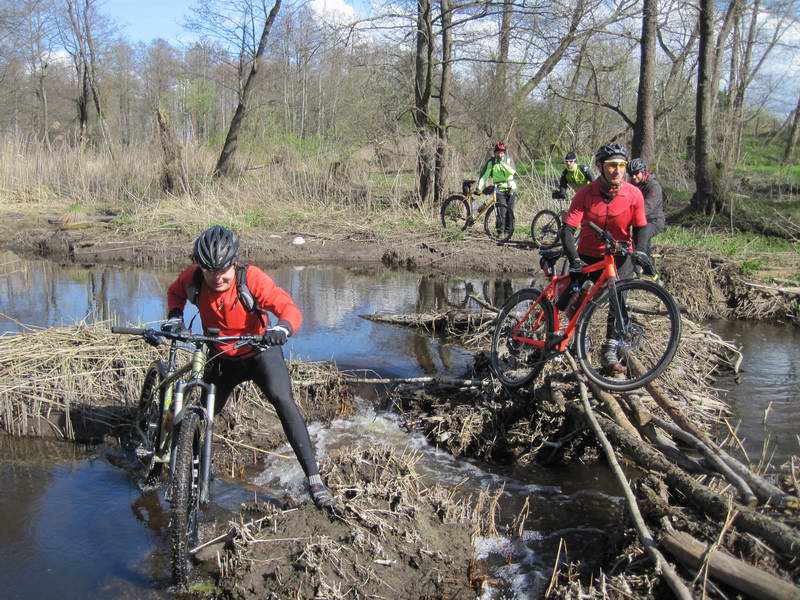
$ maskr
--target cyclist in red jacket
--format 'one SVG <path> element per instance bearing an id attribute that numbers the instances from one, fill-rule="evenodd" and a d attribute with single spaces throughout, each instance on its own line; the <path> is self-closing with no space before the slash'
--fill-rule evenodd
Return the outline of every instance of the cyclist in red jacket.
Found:
<path id="1" fill-rule="evenodd" d="M 625 181 L 625 171 L 629 157 L 627 149 L 621 144 L 604 144 L 595 154 L 595 165 L 600 175 L 590 184 L 577 191 L 565 217 L 560 239 L 569 262 L 574 285 L 580 286 L 581 269 L 585 266 L 603 260 L 606 245 L 590 227 L 581 227 L 582 223 L 590 221 L 609 233 L 614 239 L 627 244 L 632 251 L 635 238 L 636 257 L 640 261 L 646 260 L 646 254 L 637 251 L 644 249 L 646 218 L 644 199 L 640 190 L 635 186 Z M 618 355 L 618 341 L 609 337 L 603 347 L 603 360 L 607 369 L 613 372 L 622 370 Z M 630 256 L 615 258 L 619 279 L 631 278 L 634 271 Z M 575 233 L 580 226 L 581 231 L 577 249 L 575 243 Z M 599 271 L 590 275 L 594 281 L 601 275 Z"/>
<path id="2" fill-rule="evenodd" d="M 221 335 L 262 335 L 269 348 L 255 350 L 249 346 L 238 348 L 226 343 L 218 346 L 221 355 L 208 363 L 203 379 L 216 385 L 216 412 L 221 411 L 234 388 L 245 381 L 253 381 L 274 406 L 287 437 L 308 480 L 310 494 L 316 506 L 328 510 L 334 510 L 334 499 L 321 479 L 306 424 L 293 398 L 290 379 L 281 346 L 298 331 L 302 323 L 302 314 L 287 292 L 277 286 L 269 276 L 255 266 L 239 267 L 237 263 L 239 240 L 233 232 L 221 226 L 213 226 L 201 234 L 195 242 L 193 255 L 194 263 L 183 271 L 168 288 L 168 310 L 169 328 L 183 329 L 183 309 L 188 299 L 198 306 L 204 329 L 217 328 Z M 268 312 L 272 313 L 279 319 L 274 326 L 270 326 Z M 243 277 L 245 281 L 237 281 L 237 277 Z"/>

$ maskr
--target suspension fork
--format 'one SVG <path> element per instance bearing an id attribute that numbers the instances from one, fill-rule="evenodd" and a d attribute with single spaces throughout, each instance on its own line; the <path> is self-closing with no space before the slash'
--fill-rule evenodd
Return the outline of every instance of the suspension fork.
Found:
<path id="1" fill-rule="evenodd" d="M 617 281 L 617 276 L 612 276 L 608 278 L 607 284 L 609 291 L 610 314 L 608 318 L 613 319 L 613 326 L 609 323 L 609 329 L 608 334 L 615 339 L 622 340 L 625 334 L 629 317 L 624 300 L 618 294 L 616 285 Z"/>
<path id="2" fill-rule="evenodd" d="M 200 406 L 187 407 L 188 410 L 194 410 L 200 412 L 202 417 L 205 421 L 206 425 L 200 457 L 200 500 L 202 504 L 207 504 L 209 500 L 209 492 L 212 456 L 212 445 L 214 425 L 214 418 L 216 387 L 214 383 L 207 383 L 199 379 L 194 379 L 188 382 L 182 381 L 177 381 L 175 388 L 174 409 L 176 414 L 175 425 L 178 425 L 185 415 L 183 404 L 185 393 L 193 387 L 200 387 L 206 392 L 206 408 Z M 173 436 L 173 443 L 170 460 L 170 473 L 172 474 L 175 464 L 177 436 Z"/>

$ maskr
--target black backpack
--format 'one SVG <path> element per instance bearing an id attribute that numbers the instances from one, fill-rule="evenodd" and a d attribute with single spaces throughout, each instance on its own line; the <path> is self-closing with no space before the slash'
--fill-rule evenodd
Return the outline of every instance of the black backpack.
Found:
<path id="1" fill-rule="evenodd" d="M 246 276 L 249 265 L 246 264 L 242 265 L 236 265 L 236 272 L 235 274 L 238 297 L 240 302 L 247 312 L 256 314 L 264 327 L 268 325 L 265 311 L 259 307 L 258 303 L 247 284 Z M 203 280 L 202 270 L 198 266 L 193 275 L 192 280 L 187 289 L 187 297 L 190 302 L 197 306 L 198 301 Z"/>

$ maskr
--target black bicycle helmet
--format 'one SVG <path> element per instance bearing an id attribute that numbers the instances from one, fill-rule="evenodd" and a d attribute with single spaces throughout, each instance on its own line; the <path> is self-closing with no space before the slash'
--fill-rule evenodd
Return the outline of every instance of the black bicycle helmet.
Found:
<path id="1" fill-rule="evenodd" d="M 626 169 L 629 176 L 631 176 L 637 173 L 647 171 L 647 166 L 644 160 L 640 158 L 633 158 L 628 164 Z"/>
<path id="2" fill-rule="evenodd" d="M 239 248 L 239 241 L 235 233 L 224 227 L 215 225 L 203 232 L 197 239 L 195 243 L 193 257 L 195 262 L 202 268 L 209 271 L 222 271 L 231 266 L 237 257 Z"/>
<path id="3" fill-rule="evenodd" d="M 612 158 L 619 157 L 627 161 L 629 157 L 628 149 L 623 145 L 615 143 L 611 144 L 605 144 L 599 148 L 595 154 L 595 163 L 598 164 L 602 163 Z"/>
<path id="4" fill-rule="evenodd" d="M 569 160 L 573 160 L 573 161 L 577 159 L 576 153 L 573 151 L 568 151 L 564 158 L 565 161 Z"/>

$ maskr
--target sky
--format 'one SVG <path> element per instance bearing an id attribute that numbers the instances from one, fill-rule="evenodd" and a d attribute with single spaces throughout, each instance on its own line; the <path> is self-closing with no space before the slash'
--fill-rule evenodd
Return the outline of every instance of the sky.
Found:
<path id="1" fill-rule="evenodd" d="M 191 40 L 193 36 L 183 28 L 183 24 L 195 0 L 104 0 L 101 5 L 103 13 L 110 17 L 121 29 L 122 36 L 133 42 L 149 42 L 156 38 L 162 38 L 173 43 Z M 360 7 L 362 11 L 367 10 L 367 0 L 310 0 L 309 5 L 316 13 L 323 15 L 342 15 L 350 17 L 355 14 L 354 6 Z"/>

